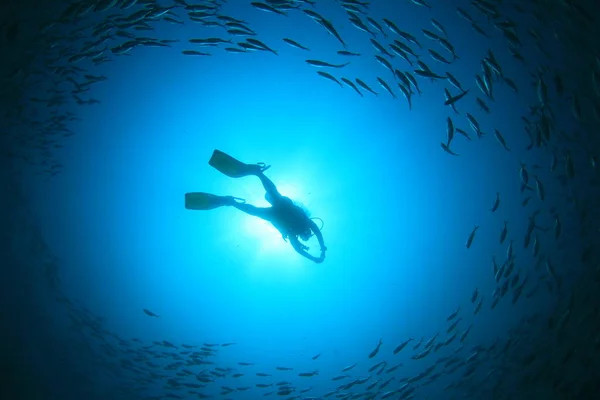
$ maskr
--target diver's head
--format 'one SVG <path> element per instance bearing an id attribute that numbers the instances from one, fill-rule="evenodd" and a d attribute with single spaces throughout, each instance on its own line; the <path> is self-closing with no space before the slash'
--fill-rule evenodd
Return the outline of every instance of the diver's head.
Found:
<path id="1" fill-rule="evenodd" d="M 299 236 L 302 240 L 306 242 L 307 241 L 311 238 L 313 234 L 311 229 L 309 228 L 299 234 Z"/>

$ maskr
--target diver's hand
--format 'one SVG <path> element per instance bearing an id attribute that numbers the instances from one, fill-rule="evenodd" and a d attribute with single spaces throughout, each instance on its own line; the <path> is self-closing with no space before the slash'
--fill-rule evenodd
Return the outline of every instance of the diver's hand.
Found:
<path id="1" fill-rule="evenodd" d="M 318 263 L 322 263 L 324 261 L 325 257 L 325 252 L 326 251 L 322 250 L 321 251 L 320 257 L 317 260 Z"/>

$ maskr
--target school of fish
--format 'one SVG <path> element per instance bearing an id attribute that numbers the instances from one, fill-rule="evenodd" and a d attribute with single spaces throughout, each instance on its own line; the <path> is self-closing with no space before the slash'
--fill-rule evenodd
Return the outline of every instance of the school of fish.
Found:
<path id="1" fill-rule="evenodd" d="M 219 362 L 220 353 L 229 352 L 228 359 L 235 357 L 235 343 L 175 344 L 165 340 L 145 343 L 137 339 L 124 339 L 103 327 L 102 321 L 76 302 L 59 295 L 83 341 L 96 341 L 94 346 L 81 345 L 78 351 L 102 360 L 101 366 L 115 380 L 120 398 L 135 399 L 247 398 L 320 399 L 465 399 L 594 398 L 600 391 L 600 326 L 600 242 L 599 205 L 600 48 L 596 42 L 598 21 L 586 8 L 587 4 L 571 0 L 534 0 L 526 2 L 502 0 L 472 0 L 454 8 L 453 15 L 435 14 L 435 0 L 398 0 L 413 13 L 423 13 L 430 22 L 419 32 L 406 32 L 396 16 L 371 14 L 369 0 L 331 0 L 345 12 L 345 20 L 335 20 L 320 9 L 324 0 L 270 0 L 251 2 L 216 0 L 141 0 L 87 0 L 70 3 L 57 18 L 39 27 L 39 34 L 46 45 L 43 55 L 15 68 L 2 84 L 7 94 L 15 84 L 34 88 L 4 115 L 8 125 L 2 133 L 18 146 L 6 150 L 6 157 L 39 168 L 40 173 L 55 177 L 64 168 L 53 151 L 68 145 L 68 138 L 76 134 L 68 125 L 79 118 L 67 105 L 91 105 L 99 101 L 91 97 L 92 87 L 111 78 L 93 73 L 96 66 L 135 54 L 140 47 L 165 48 L 183 44 L 181 55 L 202 60 L 231 53 L 264 52 L 278 58 L 281 45 L 306 53 L 305 62 L 325 83 L 347 87 L 358 96 L 392 96 L 410 109 L 421 106 L 419 100 L 426 84 L 435 87 L 449 113 L 439 131 L 440 151 L 456 158 L 473 149 L 475 141 L 493 140 L 501 150 L 513 154 L 526 138 L 525 157 L 507 164 L 521 193 L 521 204 L 529 216 L 527 221 L 500 220 L 496 229 L 482 224 L 465 228 L 465 249 L 477 247 L 477 237 L 483 229 L 495 229 L 505 253 L 491 256 L 487 268 L 497 287 L 491 294 L 474 287 L 464 303 L 453 308 L 435 334 L 378 341 L 364 351 L 365 357 L 324 378 L 319 366 L 328 349 L 309 357 L 315 368 L 298 370 L 291 359 L 289 364 L 267 367 L 249 359 L 227 364 Z M 339 46 L 337 54 L 323 54 L 303 44 L 302 32 L 287 32 L 277 40 L 259 37 L 257 28 L 235 16 L 235 8 L 244 6 L 277 18 L 307 18 L 315 22 L 314 29 Z M 484 345 L 470 343 L 469 335 L 480 314 L 506 303 L 516 306 L 535 301 L 541 297 L 552 304 L 527 316 L 505 337 Z M 458 81 L 452 67 L 470 49 L 453 42 L 447 33 L 449 24 L 466 24 L 474 35 L 503 43 L 503 47 L 493 46 L 480 58 L 480 69 L 470 82 Z M 502 132 L 489 123 L 500 90 L 532 98 L 529 109 L 521 110 L 522 132 Z M 181 40 L 153 37 L 161 24 L 191 24 L 203 26 L 205 35 Z M 345 72 L 357 57 L 372 57 L 381 67 L 370 76 L 352 77 Z M 373 54 L 353 52 L 353 43 L 342 35 L 341 25 L 361 31 L 372 45 Z M 506 58 L 528 72 L 529 85 L 520 85 L 507 74 Z M 46 275 L 51 286 L 59 291 L 58 260 L 46 262 Z M 489 212 L 496 215 L 503 208 L 503 194 L 498 191 L 489 201 Z M 19 27 L 5 23 L 1 31 L 8 42 Z M 243 377 L 253 377 L 254 385 L 232 384 Z M 510 232 L 518 227 L 527 226 L 522 238 Z M 145 308 L 142 313 L 160 320 L 160 315 Z M 527 26 L 518 25 L 516 19 L 531 21 Z M 458 140 L 471 145 L 456 148 Z M 536 48 L 534 55 L 522 49 Z M 422 372 L 406 374 L 405 369 Z"/>

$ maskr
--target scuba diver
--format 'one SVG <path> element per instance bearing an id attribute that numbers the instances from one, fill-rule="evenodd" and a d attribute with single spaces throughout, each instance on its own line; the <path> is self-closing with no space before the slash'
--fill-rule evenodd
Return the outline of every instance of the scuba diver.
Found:
<path id="1" fill-rule="evenodd" d="M 250 215 L 258 217 L 271 223 L 281 233 L 284 240 L 289 239 L 291 245 L 299 254 L 317 263 L 322 263 L 325 258 L 326 249 L 321 231 L 314 222 L 301 207 L 294 204 L 291 199 L 280 194 L 275 185 L 264 173 L 270 167 L 263 163 L 251 164 L 246 164 L 218 150 L 214 150 L 209 162 L 211 166 L 229 177 L 236 178 L 253 175 L 259 178 L 266 192 L 265 199 L 270 203 L 271 207 L 258 207 L 245 203 L 244 199 L 231 196 L 219 196 L 203 192 L 185 193 L 185 208 L 193 210 L 208 210 L 223 206 L 231 206 Z M 307 252 L 309 248 L 300 242 L 298 238 L 308 241 L 313 234 L 317 237 L 321 252 L 320 256 L 316 257 Z"/>

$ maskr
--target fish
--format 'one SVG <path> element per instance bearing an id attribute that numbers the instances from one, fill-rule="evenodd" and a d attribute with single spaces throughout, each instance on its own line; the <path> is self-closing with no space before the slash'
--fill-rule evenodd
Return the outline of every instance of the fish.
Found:
<path id="1" fill-rule="evenodd" d="M 458 334 L 458 332 L 456 332 L 448 338 L 443 343 L 439 343 L 438 345 L 441 349 L 442 346 L 447 346 L 451 344 L 454 341 Z M 436 347 L 437 349 L 437 346 Z"/>
<path id="2" fill-rule="evenodd" d="M 400 80 L 402 85 L 404 85 L 412 94 L 412 90 L 410 90 L 410 89 L 412 85 L 411 81 L 408 78 L 404 72 L 400 71 L 397 69 L 395 69 L 394 72 L 395 76 Z"/>
<path id="3" fill-rule="evenodd" d="M 456 7 L 457 13 L 463 18 L 472 24 L 475 23 L 475 20 L 463 9 L 459 7 Z"/>
<path id="4" fill-rule="evenodd" d="M 160 316 L 147 309 L 143 309 L 143 312 L 147 315 L 151 317 L 159 318 Z"/>
<path id="5" fill-rule="evenodd" d="M 430 49 L 428 49 L 428 51 L 431 57 L 435 60 L 442 63 L 447 64 L 451 64 L 451 61 L 450 61 L 445 58 L 440 54 L 434 50 Z"/>
<path id="6" fill-rule="evenodd" d="M 372 38 L 370 41 L 374 48 L 381 53 L 391 58 L 393 58 L 393 55 L 391 54 L 376 40 Z"/>
<path id="7" fill-rule="evenodd" d="M 308 16 L 320 25 L 321 23 L 321 21 L 325 20 L 325 18 L 316 12 L 312 10 L 308 9 L 303 9 L 302 11 Z"/>
<path id="8" fill-rule="evenodd" d="M 462 321 L 462 318 L 458 318 L 454 320 L 447 329 L 446 332 L 447 333 L 449 333 L 455 330 L 456 326 Z"/>
<path id="9" fill-rule="evenodd" d="M 444 88 L 444 96 L 446 101 L 450 99 L 452 96 L 447 88 Z M 459 114 L 459 112 L 456 107 L 455 104 L 450 104 L 450 106 L 454 112 L 455 114 Z"/>
<path id="10" fill-rule="evenodd" d="M 519 90 L 518 87 L 515 82 L 511 79 L 507 77 L 503 77 L 503 82 L 517 94 L 519 94 Z"/>
<path id="11" fill-rule="evenodd" d="M 352 15 L 349 19 L 352 25 L 356 27 L 358 29 L 373 36 L 373 39 L 377 35 L 369 29 L 365 24 L 356 14 L 352 14 Z"/>
<path id="12" fill-rule="evenodd" d="M 294 389 L 290 388 L 286 388 L 282 390 L 278 390 L 276 394 L 279 396 L 285 396 L 289 395 L 294 392 Z M 315 376 L 310 374 L 312 373 L 301 373 L 303 374 L 298 376 L 306 377 Z"/>
<path id="13" fill-rule="evenodd" d="M 226 31 L 233 36 L 256 36 L 256 33 L 250 32 L 246 30 L 240 29 L 230 29 Z"/>
<path id="14" fill-rule="evenodd" d="M 453 86 L 462 92 L 464 92 L 464 91 L 460 83 L 456 77 L 452 74 L 449 72 L 445 72 L 446 78 Z"/>
<path id="15" fill-rule="evenodd" d="M 382 344 L 382 339 L 379 339 L 379 341 L 377 345 L 371 352 L 368 357 L 369 358 L 374 358 L 378 353 Z"/>
<path id="16" fill-rule="evenodd" d="M 446 31 L 442 24 L 435 19 L 431 17 L 430 21 L 433 26 L 445 36 L 447 37 L 448 36 Z"/>
<path id="17" fill-rule="evenodd" d="M 395 44 L 390 44 L 390 46 L 389 46 L 393 51 L 396 54 L 401 57 L 412 66 L 413 66 L 413 61 L 409 58 L 407 53 Z"/>
<path id="18" fill-rule="evenodd" d="M 221 44 L 230 43 L 233 41 L 219 38 L 193 38 L 188 40 L 190 43 L 195 44 L 202 46 L 217 46 Z"/>
<path id="19" fill-rule="evenodd" d="M 283 41 L 293 47 L 304 50 L 309 51 L 310 51 L 310 49 L 306 47 L 291 39 L 287 38 L 283 38 Z"/>
<path id="20" fill-rule="evenodd" d="M 394 74 L 394 70 L 390 62 L 388 61 L 384 58 L 378 55 L 375 55 L 376 60 L 382 65 L 386 68 L 393 74 Z"/>
<path id="21" fill-rule="evenodd" d="M 514 240 L 510 240 L 509 245 L 507 248 L 506 259 L 509 260 L 511 266 L 514 266 L 513 253 L 513 246 Z M 509 273 L 505 273 L 507 277 L 508 274 Z"/>
<path id="22" fill-rule="evenodd" d="M 360 53 L 356 53 L 344 50 L 341 50 L 336 52 L 340 55 L 347 56 L 352 56 L 357 57 L 362 55 Z"/>
<path id="23" fill-rule="evenodd" d="M 306 60 L 305 62 L 310 65 L 318 67 L 337 68 L 342 68 L 348 65 L 350 63 L 348 62 L 340 64 L 333 64 L 318 60 Z"/>
<path id="24" fill-rule="evenodd" d="M 491 303 L 490 308 L 493 309 L 496 307 L 500 299 L 500 296 L 495 296 L 497 297 L 494 297 Z"/>
<path id="25" fill-rule="evenodd" d="M 522 161 L 521 160 L 520 165 L 519 171 L 521 182 L 526 185 L 527 185 L 529 181 L 529 176 L 528 171 L 524 162 Z"/>
<path id="26" fill-rule="evenodd" d="M 469 91 L 469 89 L 467 89 L 459 94 L 448 99 L 443 103 L 446 105 L 450 105 L 455 103 L 467 95 Z"/>
<path id="27" fill-rule="evenodd" d="M 494 128 L 494 135 L 497 140 L 505 150 L 510 152 L 510 150 L 508 147 L 504 138 L 498 130 Z"/>
<path id="28" fill-rule="evenodd" d="M 480 77 L 482 76 L 478 74 L 476 76 L 476 83 L 481 92 L 487 96 L 488 98 L 493 99 L 490 90 L 488 86 L 484 81 L 484 78 Z"/>
<path id="29" fill-rule="evenodd" d="M 472 140 L 472 139 L 468 134 L 467 132 L 460 128 L 455 128 L 455 132 L 456 132 L 460 134 L 466 138 L 468 140 Z"/>
<path id="30" fill-rule="evenodd" d="M 400 30 L 391 20 L 384 18 L 383 19 L 384 23 L 391 32 L 395 34 L 400 35 Z"/>
<path id="31" fill-rule="evenodd" d="M 496 192 L 496 198 L 490 211 L 493 212 L 497 211 L 498 208 L 500 204 L 500 193 L 498 192 Z"/>
<path id="32" fill-rule="evenodd" d="M 437 34 L 426 29 L 422 29 L 423 34 L 428 38 L 434 40 L 434 41 L 438 41 L 441 37 Z"/>
<path id="33" fill-rule="evenodd" d="M 372 372 L 374 371 L 378 368 L 382 366 L 385 368 L 385 367 L 387 364 L 387 362 L 386 361 L 382 361 L 380 362 L 375 364 L 369 368 L 368 372 Z"/>
<path id="34" fill-rule="evenodd" d="M 193 50 L 184 50 L 183 49 L 182 54 L 187 55 L 205 56 L 209 56 L 213 55 L 211 53 L 201 52 Z"/>
<path id="35" fill-rule="evenodd" d="M 480 296 L 480 300 L 479 301 L 475 307 L 473 313 L 475 315 L 477 315 L 480 311 L 482 307 L 483 303 L 483 298 L 484 297 Z"/>
<path id="36" fill-rule="evenodd" d="M 350 80 L 348 78 L 342 77 L 341 80 L 343 82 L 354 90 L 362 97 L 364 97 L 364 95 L 360 91 L 356 85 Z"/>
<path id="37" fill-rule="evenodd" d="M 440 143 L 443 150 L 447 153 L 454 156 L 458 156 L 460 155 L 452 151 L 449 147 L 449 146 L 442 142 Z"/>
<path id="38" fill-rule="evenodd" d="M 456 318 L 458 315 L 460 311 L 460 307 L 457 308 L 457 309 L 447 316 L 447 321 L 450 321 Z"/>
<path id="39" fill-rule="evenodd" d="M 321 353 L 318 353 L 312 357 L 312 360 L 316 360 L 320 357 Z"/>
<path id="40" fill-rule="evenodd" d="M 416 360 L 425 358 L 426 356 L 430 354 L 432 348 L 428 348 L 428 349 L 422 351 L 422 352 L 415 355 L 411 356 L 411 360 L 412 359 Z"/>
<path id="41" fill-rule="evenodd" d="M 376 96 L 379 94 L 372 89 L 364 82 L 358 78 L 355 78 L 355 81 L 359 86 L 368 91 Z"/>
<path id="42" fill-rule="evenodd" d="M 287 16 L 287 13 L 277 9 L 278 8 L 273 7 L 268 4 L 260 2 L 251 2 L 250 5 L 259 10 L 263 11 L 277 14 L 285 16 Z"/>
<path id="43" fill-rule="evenodd" d="M 471 26 L 475 31 L 484 37 L 488 39 L 490 38 L 489 34 L 484 31 L 477 23 L 472 23 Z"/>
<path id="44" fill-rule="evenodd" d="M 417 5 L 430 9 L 432 9 L 432 6 L 428 4 L 423 0 L 411 0 L 411 2 Z"/>
<path id="45" fill-rule="evenodd" d="M 383 30 L 383 29 L 379 23 L 372 18 L 371 17 L 367 17 L 367 20 L 371 26 L 377 30 L 384 38 L 387 38 L 387 36 Z"/>
<path id="46" fill-rule="evenodd" d="M 332 23 L 325 19 L 321 19 L 319 22 L 327 31 L 329 33 L 339 41 L 342 45 L 345 50 L 347 46 L 346 44 L 337 31 L 334 27 Z"/>
<path id="47" fill-rule="evenodd" d="M 337 80 L 334 76 L 326 72 L 322 71 L 317 71 L 317 74 L 322 77 L 326 79 L 330 80 L 336 83 L 341 87 L 343 87 L 342 83 Z"/>
<path id="48" fill-rule="evenodd" d="M 453 62 L 461 58 L 456 54 L 456 51 L 454 47 L 447 39 L 441 37 L 437 39 L 439 40 L 438 41 L 442 47 L 450 53 L 452 53 L 451 54 L 453 58 Z"/>
<path id="49" fill-rule="evenodd" d="M 298 373 L 298 376 L 301 377 L 310 377 L 315 376 L 319 374 L 319 372 L 315 370 L 316 371 L 308 372 L 304 372 Z"/>
<path id="50" fill-rule="evenodd" d="M 272 49 L 262 42 L 256 39 L 251 38 L 247 38 L 246 41 L 252 45 L 255 46 L 260 49 L 268 51 L 276 55 L 278 54 L 277 51 L 276 51 Z"/>
<path id="51" fill-rule="evenodd" d="M 382 78 L 378 77 L 377 76 L 377 80 L 381 87 L 383 87 L 393 98 L 397 98 L 389 86 Z"/>
<path id="52" fill-rule="evenodd" d="M 485 135 L 481 130 L 478 121 L 469 113 L 465 113 L 466 116 L 470 126 L 475 133 L 476 133 L 478 137 L 481 137 Z"/>
<path id="53" fill-rule="evenodd" d="M 542 201 L 544 201 L 545 197 L 545 189 L 542 183 L 538 178 L 539 177 L 534 177 L 534 178 L 536 185 L 536 193 L 538 198 Z"/>
<path id="54" fill-rule="evenodd" d="M 368 391 L 372 390 L 374 387 L 378 385 L 381 380 L 382 379 L 379 379 L 369 385 L 367 388 Z"/>
<path id="55" fill-rule="evenodd" d="M 230 53 L 244 53 L 248 52 L 247 50 L 242 48 L 243 49 L 232 47 L 226 47 L 228 48 L 224 48 L 224 50 Z"/>
<path id="56" fill-rule="evenodd" d="M 466 243 L 466 247 L 467 249 L 471 247 L 473 241 L 476 233 L 479 228 L 479 227 L 477 224 L 473 229 L 468 238 Z"/>
<path id="57" fill-rule="evenodd" d="M 401 343 L 393 350 L 393 354 L 395 355 L 397 354 L 405 348 L 407 344 L 414 340 L 413 338 L 410 338 Z"/>
<path id="58" fill-rule="evenodd" d="M 562 231 L 562 226 L 559 215 L 557 213 L 554 217 L 554 233 L 555 239 L 559 239 L 561 235 Z"/>
<path id="59" fill-rule="evenodd" d="M 477 299 L 479 292 L 477 288 L 476 287 L 472 295 L 471 299 L 471 303 L 475 303 L 475 302 Z"/>
<path id="60" fill-rule="evenodd" d="M 491 110 L 487 104 L 484 100 L 477 96 L 476 98 L 476 102 L 483 111 L 489 114 L 491 113 Z"/>
<path id="61" fill-rule="evenodd" d="M 408 71 L 404 71 L 404 74 L 409 81 L 410 81 L 412 86 L 416 89 L 418 94 L 421 95 L 422 93 L 420 89 L 417 81 L 412 74 Z"/>
<path id="62" fill-rule="evenodd" d="M 447 117 L 447 141 L 446 146 L 450 146 L 450 144 L 454 137 L 455 128 L 452 120 L 450 117 Z"/>
<path id="63" fill-rule="evenodd" d="M 472 325 L 468 325 L 470 326 L 462 332 L 459 338 L 461 343 L 464 343 L 466 338 L 470 332 Z"/>
<path id="64" fill-rule="evenodd" d="M 445 79 L 445 76 L 443 76 L 436 74 L 429 70 L 425 70 L 417 69 L 418 70 L 414 70 L 414 73 L 420 76 L 421 76 L 433 79 Z"/>
<path id="65" fill-rule="evenodd" d="M 402 38 L 412 44 L 417 45 L 421 50 L 422 48 L 422 46 L 421 45 L 414 36 L 409 33 L 405 31 L 399 30 L 398 33 Z M 395 41 L 396 44 L 399 44 L 397 43 L 399 42 Z"/>
<path id="66" fill-rule="evenodd" d="M 407 87 L 400 83 L 398 83 L 398 88 L 399 86 L 400 90 L 404 96 L 407 100 L 409 106 L 409 110 L 412 110 L 412 96 L 410 90 L 406 88 Z"/>
<path id="67" fill-rule="evenodd" d="M 439 333 L 437 333 L 434 335 L 425 343 L 424 348 L 426 349 L 430 349 L 433 344 L 434 344 L 436 340 L 439 335 Z"/>
<path id="68" fill-rule="evenodd" d="M 500 244 L 504 243 L 505 240 L 507 236 L 507 226 L 508 222 L 506 219 L 504 222 L 504 225 L 501 232 L 500 237 Z"/>
<path id="69" fill-rule="evenodd" d="M 400 50 L 400 55 L 402 55 L 402 53 L 408 54 L 418 59 L 418 55 L 414 52 L 414 50 L 407 45 L 398 40 L 394 40 L 393 47 L 390 45 L 391 48 L 397 48 L 396 52 L 397 51 Z M 428 70 L 428 67 L 423 69 Z"/>
<path id="70" fill-rule="evenodd" d="M 354 364 L 347 366 L 341 369 L 343 370 L 340 371 L 345 372 L 346 372 L 354 368 L 357 364 L 358 363 L 354 363 Z"/>

